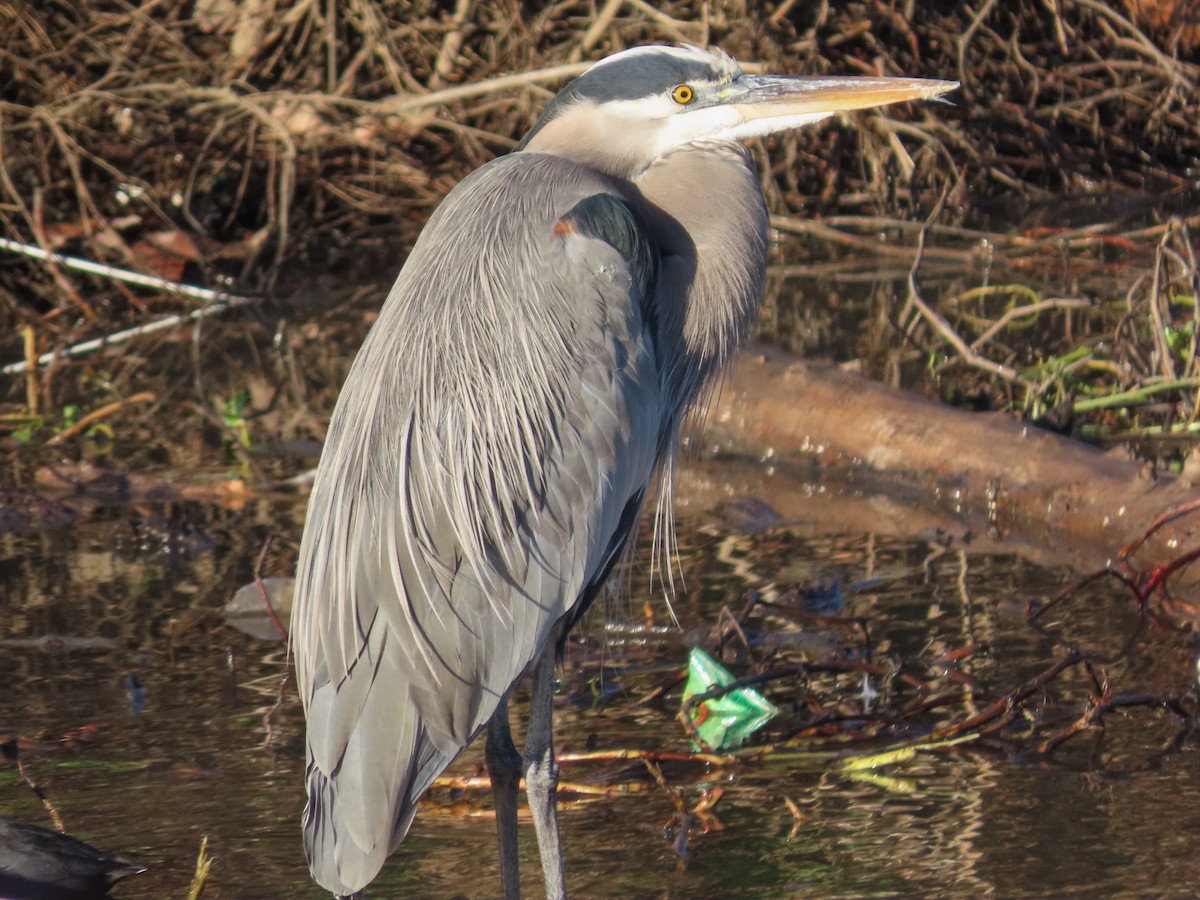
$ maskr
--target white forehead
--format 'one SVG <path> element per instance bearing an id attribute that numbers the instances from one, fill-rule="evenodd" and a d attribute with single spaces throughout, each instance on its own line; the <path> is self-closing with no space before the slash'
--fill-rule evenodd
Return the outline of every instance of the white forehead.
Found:
<path id="1" fill-rule="evenodd" d="M 598 61 L 589 68 L 588 72 L 592 73 L 614 64 L 636 60 L 640 57 L 645 59 L 654 58 L 673 61 L 679 64 L 682 69 L 694 71 L 710 70 L 709 77 L 715 75 L 718 80 L 734 79 L 741 74 L 741 69 L 736 60 L 717 47 L 710 51 L 690 45 L 671 46 L 665 45 L 647 45 L 632 48 L 618 52 Z"/>

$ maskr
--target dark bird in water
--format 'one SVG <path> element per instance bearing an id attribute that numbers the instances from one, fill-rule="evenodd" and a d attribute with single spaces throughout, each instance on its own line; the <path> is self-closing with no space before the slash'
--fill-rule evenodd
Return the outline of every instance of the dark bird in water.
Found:
<path id="1" fill-rule="evenodd" d="M 41 827 L 0 819 L 0 900 L 102 900 L 116 883 L 129 876 L 144 872 L 145 868 L 120 857 L 111 856 L 79 839 Z"/>

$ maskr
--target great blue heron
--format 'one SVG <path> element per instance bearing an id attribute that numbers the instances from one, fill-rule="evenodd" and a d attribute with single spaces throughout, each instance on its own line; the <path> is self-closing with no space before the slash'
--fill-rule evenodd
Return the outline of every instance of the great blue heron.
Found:
<path id="1" fill-rule="evenodd" d="M 767 256 L 767 214 L 754 167 L 740 140 L 804 126 L 837 112 L 938 95 L 956 86 L 948 81 L 875 77 L 781 77 L 744 74 L 732 57 L 699 49 L 647 46 L 620 52 L 597 63 L 557 95 L 513 153 L 485 164 L 458 185 L 433 214 L 396 281 L 350 371 L 335 408 L 309 506 L 298 566 L 292 632 L 300 694 L 308 717 L 305 840 L 313 877 L 334 894 L 351 895 L 365 887 L 407 833 L 421 794 L 484 726 L 499 829 L 502 889 L 506 899 L 519 896 L 516 834 L 517 790 L 523 767 L 550 899 L 565 896 L 555 799 L 557 775 L 551 740 L 555 650 L 599 590 L 633 531 L 653 476 L 669 461 L 681 418 L 731 358 L 758 308 Z M 507 715 L 508 693 L 527 670 L 536 673 L 524 759 L 513 746 Z"/>

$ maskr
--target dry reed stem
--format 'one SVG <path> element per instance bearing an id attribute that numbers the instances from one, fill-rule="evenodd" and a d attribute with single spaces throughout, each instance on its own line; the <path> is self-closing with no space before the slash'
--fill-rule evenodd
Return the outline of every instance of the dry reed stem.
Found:
<path id="1" fill-rule="evenodd" d="M 157 398 L 153 392 L 142 392 L 124 399 L 108 404 L 92 411 L 75 423 L 50 439 L 46 443 L 47 447 L 60 444 L 80 433 L 98 421 L 118 411 L 128 405 L 138 403 L 151 403 L 156 402 Z"/>

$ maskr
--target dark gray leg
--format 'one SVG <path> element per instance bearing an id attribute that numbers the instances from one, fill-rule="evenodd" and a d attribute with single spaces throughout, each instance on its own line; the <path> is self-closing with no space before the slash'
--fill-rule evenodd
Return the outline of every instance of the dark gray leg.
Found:
<path id="1" fill-rule="evenodd" d="M 558 773 L 553 744 L 553 702 L 556 656 L 552 641 L 545 649 L 538 663 L 533 688 L 530 719 L 526 743 L 526 790 L 533 816 L 545 881 L 546 900 L 565 900 L 565 879 L 556 804 Z"/>
<path id="2" fill-rule="evenodd" d="M 500 703 L 489 721 L 485 752 L 485 759 L 492 785 L 499 842 L 502 889 L 504 900 L 520 900 L 517 812 L 519 785 L 522 773 L 522 759 L 514 745 L 509 724 L 507 696 Z"/>

